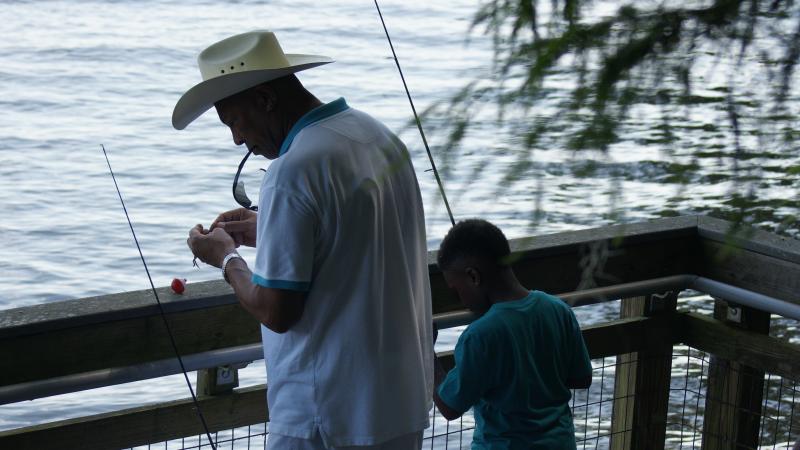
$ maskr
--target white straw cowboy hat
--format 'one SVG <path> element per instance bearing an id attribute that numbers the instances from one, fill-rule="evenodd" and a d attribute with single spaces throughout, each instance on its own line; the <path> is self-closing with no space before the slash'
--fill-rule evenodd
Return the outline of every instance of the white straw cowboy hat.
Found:
<path id="1" fill-rule="evenodd" d="M 269 31 L 254 31 L 233 36 L 211 45 L 198 55 L 198 64 L 203 81 L 190 89 L 179 99 L 173 111 L 172 122 L 174 128 L 181 130 L 213 106 L 215 102 L 265 82 L 307 69 L 333 62 L 331 58 L 316 55 L 284 54 L 274 34 Z"/>

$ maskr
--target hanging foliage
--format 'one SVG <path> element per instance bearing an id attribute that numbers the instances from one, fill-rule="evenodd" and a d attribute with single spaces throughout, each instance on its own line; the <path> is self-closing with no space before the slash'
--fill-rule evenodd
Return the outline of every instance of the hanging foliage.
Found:
<path id="1" fill-rule="evenodd" d="M 439 139 L 439 149 L 448 167 L 452 167 L 464 142 L 477 125 L 492 121 L 497 140 L 509 143 L 508 147 L 517 153 L 517 162 L 505 177 L 510 183 L 524 176 L 536 152 L 554 148 L 607 152 L 626 137 L 627 127 L 644 115 L 655 116 L 656 124 L 640 145 L 657 145 L 669 152 L 681 144 L 675 133 L 710 140 L 704 151 L 728 159 L 732 175 L 739 178 L 741 189 L 732 193 L 740 218 L 745 217 L 751 167 L 742 163 L 763 153 L 796 152 L 795 115 L 787 106 L 792 98 L 795 69 L 800 53 L 800 7 L 792 0 L 726 0 L 687 2 L 620 2 L 612 3 L 587 0 L 496 0 L 482 3 L 474 17 L 470 32 L 490 35 L 495 55 L 491 71 L 480 75 L 451 98 L 426 110 L 426 119 Z M 706 182 L 690 172 L 698 165 L 691 161 L 675 165 L 684 169 L 668 175 L 674 183 Z M 691 113 L 696 109 L 718 111 L 722 120 L 696 122 Z"/>

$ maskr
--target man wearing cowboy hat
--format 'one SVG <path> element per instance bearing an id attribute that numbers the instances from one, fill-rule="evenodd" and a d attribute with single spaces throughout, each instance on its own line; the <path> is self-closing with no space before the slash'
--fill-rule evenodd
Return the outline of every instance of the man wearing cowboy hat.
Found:
<path id="1" fill-rule="evenodd" d="M 173 113 L 173 127 L 181 129 L 214 105 L 222 122 L 230 128 L 235 145 L 245 144 L 250 152 L 274 160 L 263 177 L 258 206 L 223 212 L 207 230 L 200 224 L 192 229 L 187 242 L 195 257 L 220 268 L 244 308 L 260 321 L 269 383 L 270 435 L 268 448 L 316 449 L 341 448 L 419 449 L 431 404 L 432 384 L 432 349 L 431 306 L 424 218 L 419 188 L 408 152 L 402 142 L 383 125 L 365 113 L 350 108 L 342 98 L 324 105 L 301 85 L 294 73 L 333 61 L 321 56 L 284 54 L 272 32 L 258 31 L 230 37 L 207 48 L 197 58 L 204 81 L 189 90 L 178 102 Z M 256 259 L 252 271 L 235 250 L 239 245 L 256 246 Z M 238 202 L 249 207 L 247 198 L 234 192 Z"/>

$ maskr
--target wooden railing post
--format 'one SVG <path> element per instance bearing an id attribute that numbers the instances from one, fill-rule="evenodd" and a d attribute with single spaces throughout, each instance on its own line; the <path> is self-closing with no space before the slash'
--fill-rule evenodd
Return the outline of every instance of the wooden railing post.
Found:
<path id="1" fill-rule="evenodd" d="M 239 386 L 238 371 L 237 367 L 226 365 L 205 369 L 197 370 L 197 396 L 208 396 L 232 393 L 233 389 Z"/>
<path id="2" fill-rule="evenodd" d="M 748 448 L 758 448 L 759 431 L 764 383 L 764 372 L 741 364 L 711 355 L 704 415 L 702 449 L 709 450 Z M 714 317 L 730 326 L 762 334 L 769 334 L 770 314 L 750 308 L 731 304 L 717 299 L 715 303 Z"/>
<path id="3" fill-rule="evenodd" d="M 671 332 L 672 327 L 665 327 L 666 331 L 647 343 L 644 350 L 617 356 L 617 362 L 612 417 L 610 446 L 611 450 L 643 449 L 664 450 L 671 371 L 673 339 Z M 675 314 L 677 294 L 670 292 L 666 294 L 622 299 L 620 314 L 621 318 L 641 316 L 658 316 Z"/>

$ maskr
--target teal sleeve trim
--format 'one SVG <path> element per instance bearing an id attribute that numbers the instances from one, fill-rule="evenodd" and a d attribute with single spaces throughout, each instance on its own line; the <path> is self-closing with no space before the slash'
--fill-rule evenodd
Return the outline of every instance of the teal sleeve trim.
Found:
<path id="1" fill-rule="evenodd" d="M 253 273 L 251 280 L 253 283 L 263 287 L 300 291 L 308 291 L 310 288 L 310 282 L 302 282 L 282 280 L 276 280 L 266 279 Z"/>
<path id="2" fill-rule="evenodd" d="M 349 108 L 344 98 L 340 98 L 332 102 L 320 106 L 308 112 L 304 115 L 295 123 L 282 143 L 279 153 L 280 156 L 287 152 L 296 135 L 304 128 L 314 123 L 326 118 L 344 111 Z"/>

